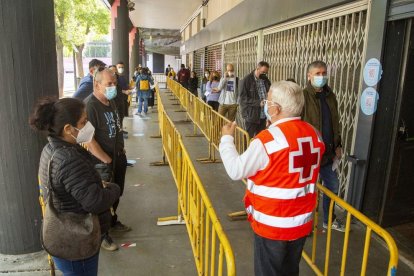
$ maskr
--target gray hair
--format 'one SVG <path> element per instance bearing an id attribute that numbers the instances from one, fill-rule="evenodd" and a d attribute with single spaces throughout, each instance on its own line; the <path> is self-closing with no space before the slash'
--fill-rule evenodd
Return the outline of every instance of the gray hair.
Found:
<path id="1" fill-rule="evenodd" d="M 102 68 L 97 67 L 96 69 L 95 67 L 94 77 L 94 81 L 98 82 L 102 80 L 102 76 L 104 73 L 108 73 L 113 76 L 115 76 L 115 74 L 113 71 L 108 68 L 106 68 L 106 67 L 102 69 Z"/>
<path id="2" fill-rule="evenodd" d="M 272 84 L 270 88 L 269 93 L 271 93 L 271 100 L 276 103 L 281 107 L 282 112 L 289 116 L 300 116 L 304 105 L 304 98 L 303 91 L 299 85 L 295 83 L 288 81 L 281 81 Z"/>
<path id="3" fill-rule="evenodd" d="M 327 69 L 327 66 L 325 62 L 319 60 L 315 60 L 317 61 L 314 61 L 308 65 L 307 69 L 307 73 L 308 73 L 314 68 L 323 68 Z"/>

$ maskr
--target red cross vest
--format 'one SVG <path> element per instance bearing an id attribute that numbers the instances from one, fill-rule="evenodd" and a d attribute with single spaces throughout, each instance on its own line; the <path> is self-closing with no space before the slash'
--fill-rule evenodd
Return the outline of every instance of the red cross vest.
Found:
<path id="1" fill-rule="evenodd" d="M 246 210 L 254 232 L 262 237 L 274 240 L 294 240 L 308 235 L 312 229 L 313 212 L 316 205 L 316 183 L 318 178 L 320 163 L 325 147 L 316 130 L 309 124 L 297 118 L 288 118 L 280 121 L 275 125 L 259 133 L 256 137 L 262 143 L 269 158 L 269 162 L 267 166 L 248 179 L 245 201 Z"/>

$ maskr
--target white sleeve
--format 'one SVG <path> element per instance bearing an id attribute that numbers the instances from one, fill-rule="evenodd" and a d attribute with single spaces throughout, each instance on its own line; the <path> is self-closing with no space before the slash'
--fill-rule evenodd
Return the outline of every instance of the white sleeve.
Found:
<path id="1" fill-rule="evenodd" d="M 221 137 L 221 141 L 219 147 L 219 151 L 224 165 L 227 173 L 232 180 L 238 180 L 249 177 L 255 175 L 257 171 L 262 170 L 268 165 L 269 159 L 264 147 L 262 143 L 258 139 L 254 139 L 250 144 L 247 150 L 241 155 L 239 155 L 234 144 L 234 137 L 230 135 L 226 135 Z"/>

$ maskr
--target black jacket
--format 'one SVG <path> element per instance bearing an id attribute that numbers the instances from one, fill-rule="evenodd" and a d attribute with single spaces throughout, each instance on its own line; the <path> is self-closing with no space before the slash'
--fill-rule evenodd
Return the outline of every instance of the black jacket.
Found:
<path id="1" fill-rule="evenodd" d="M 190 78 L 188 82 L 188 88 L 190 92 L 196 96 L 199 94 L 197 94 L 198 82 L 198 78 Z"/>
<path id="2" fill-rule="evenodd" d="M 120 190 L 117 184 L 110 184 L 107 188 L 103 188 L 100 176 L 95 169 L 91 156 L 87 151 L 80 146 L 66 142 L 57 137 L 48 137 L 49 142 L 44 148 L 41 155 L 39 169 L 39 175 L 43 190 L 47 186 L 48 176 L 48 165 L 54 151 L 55 153 L 51 165 L 51 184 L 54 191 L 53 196 L 53 202 L 54 206 L 58 212 L 90 213 L 99 215 L 101 227 L 101 232 L 104 233 L 109 230 L 111 219 L 111 215 L 109 209 L 120 196 Z M 43 195 L 47 195 L 44 191 Z"/>
<path id="3" fill-rule="evenodd" d="M 241 81 L 239 88 L 239 98 L 242 116 L 247 122 L 257 123 L 260 122 L 260 118 L 261 108 L 260 103 L 261 101 L 258 92 L 254 73 L 256 71 L 252 71 L 251 73 L 244 77 Z M 266 77 L 264 80 L 266 89 L 266 94 L 269 90 L 270 86 L 270 80 Z"/>

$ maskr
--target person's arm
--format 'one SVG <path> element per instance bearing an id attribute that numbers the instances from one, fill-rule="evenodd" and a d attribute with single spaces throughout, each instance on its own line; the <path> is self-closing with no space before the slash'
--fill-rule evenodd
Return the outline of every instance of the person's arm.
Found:
<path id="1" fill-rule="evenodd" d="M 154 85 L 154 80 L 152 76 L 149 76 L 149 81 L 151 85 Z"/>
<path id="2" fill-rule="evenodd" d="M 96 140 L 94 138 L 90 141 L 92 142 L 86 143 L 89 152 L 102 162 L 108 164 L 112 163 L 112 158 L 106 154 Z M 89 122 L 96 128 L 97 128 L 98 124 L 97 112 L 96 111 L 90 104 L 87 104 L 86 107 L 87 117 Z"/>
<path id="3" fill-rule="evenodd" d="M 97 141 L 96 141 L 94 137 L 90 142 L 86 144 L 87 147 L 89 152 L 98 159 L 102 162 L 106 164 L 110 164 L 112 162 L 112 158 L 103 150 Z"/>
<path id="4" fill-rule="evenodd" d="M 93 84 L 89 82 L 84 82 L 80 84 L 77 91 L 73 94 L 73 98 L 77 98 L 78 99 L 83 100 L 92 93 L 93 89 Z"/>
<path id="5" fill-rule="evenodd" d="M 109 209 L 116 201 L 120 195 L 120 189 L 118 185 L 111 183 L 107 185 L 103 189 L 101 180 L 99 178 L 99 182 L 94 182 L 90 180 L 95 178 L 92 175 L 93 172 L 85 165 L 84 161 L 78 158 L 75 154 L 72 158 L 66 159 L 61 165 L 58 171 L 57 177 L 58 181 L 64 185 L 65 189 L 82 207 L 86 211 L 95 214 L 101 213 Z"/>
<path id="6" fill-rule="evenodd" d="M 232 180 L 238 180 L 255 175 L 258 171 L 264 169 L 268 165 L 269 159 L 264 147 L 260 140 L 254 139 L 250 144 L 246 151 L 241 155 L 239 155 L 234 144 L 234 137 L 229 133 L 234 133 L 236 125 L 234 122 L 223 126 L 223 135 L 219 147 L 219 151 L 227 173 Z M 227 131 L 224 129 L 227 128 Z"/>
<path id="7" fill-rule="evenodd" d="M 227 78 L 223 77 L 222 77 L 219 83 L 218 87 L 213 89 L 213 92 L 217 92 L 222 90 L 225 86 L 227 82 Z"/>

